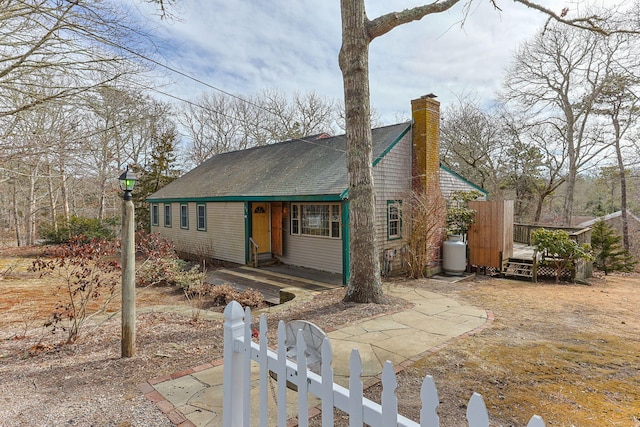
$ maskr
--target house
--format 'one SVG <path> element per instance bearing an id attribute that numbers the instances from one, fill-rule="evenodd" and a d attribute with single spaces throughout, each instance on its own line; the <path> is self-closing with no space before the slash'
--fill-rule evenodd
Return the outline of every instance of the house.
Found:
<path id="1" fill-rule="evenodd" d="M 469 181 L 451 169 L 441 164 L 440 167 L 440 177 L 439 179 L 441 191 L 445 199 L 450 200 L 454 192 L 459 191 L 467 192 L 474 191 L 478 192 L 480 195 L 477 200 L 486 200 L 488 197 L 488 192 L 484 189 Z"/>
<path id="2" fill-rule="evenodd" d="M 216 155 L 150 196 L 147 200 L 151 205 L 151 230 L 171 239 L 180 252 L 244 264 L 250 263 L 253 252 L 257 252 L 259 259 L 276 259 L 287 264 L 342 274 L 345 284 L 349 276 L 349 201 L 345 135 L 329 137 L 321 135 Z M 377 233 L 382 265 L 383 251 L 390 249 L 399 255 L 405 243 L 406 226 L 402 220 L 403 203 L 408 203 L 408 195 L 416 185 L 433 193 L 439 191 L 440 168 L 439 161 L 439 102 L 432 96 L 425 96 L 412 101 L 413 123 L 404 123 L 373 129 L 373 169 L 376 201 Z M 401 257 L 397 256 L 390 262 L 397 267 L 401 266 Z M 452 171 L 446 170 L 447 180 L 458 179 Z M 470 184 L 462 180 L 462 185 Z"/>
<path id="3" fill-rule="evenodd" d="M 630 242 L 629 252 L 636 257 L 640 257 L 640 219 L 630 211 L 627 211 L 627 224 L 629 236 L 629 244 Z M 603 220 L 616 231 L 619 236 L 622 236 L 622 211 L 616 211 L 616 212 L 582 222 L 575 227 L 582 228 L 592 227 L 598 220 Z"/>

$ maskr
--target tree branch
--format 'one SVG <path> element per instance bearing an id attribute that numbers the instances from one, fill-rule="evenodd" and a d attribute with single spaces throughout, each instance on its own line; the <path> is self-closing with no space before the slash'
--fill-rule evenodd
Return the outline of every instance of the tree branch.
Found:
<path id="1" fill-rule="evenodd" d="M 367 22 L 367 29 L 370 40 L 385 34 L 398 26 L 414 21 L 418 21 L 427 15 L 444 12 L 448 10 L 461 1 L 459 0 L 447 0 L 443 2 L 437 0 L 432 3 L 404 10 L 400 12 L 393 12 L 386 14 Z"/>
<path id="2" fill-rule="evenodd" d="M 612 30 L 604 28 L 601 24 L 608 21 L 604 18 L 597 15 L 593 15 L 571 19 L 566 19 L 567 9 L 563 9 L 560 15 L 545 7 L 533 1 L 527 0 L 513 0 L 527 7 L 538 11 L 549 16 L 549 20 L 553 20 L 571 26 L 595 32 L 606 36 L 618 33 L 638 33 L 638 30 L 626 29 L 616 29 Z"/>

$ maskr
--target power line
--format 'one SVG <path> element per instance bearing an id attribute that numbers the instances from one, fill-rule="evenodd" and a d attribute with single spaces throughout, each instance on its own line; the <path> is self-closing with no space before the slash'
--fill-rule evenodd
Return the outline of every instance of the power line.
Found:
<path id="1" fill-rule="evenodd" d="M 277 115 L 274 112 L 260 105 L 238 96 L 177 69 L 140 53 L 128 47 L 120 45 L 120 44 L 94 33 L 86 28 L 76 26 L 63 17 L 61 20 L 66 23 L 74 26 L 80 32 L 107 45 L 123 50 L 133 55 L 151 63 L 217 91 L 273 115 Z M 151 90 L 177 100 L 223 116 L 232 120 L 243 121 L 243 119 L 231 116 L 223 112 L 212 109 L 199 104 L 151 87 L 136 82 L 132 82 L 146 89 Z M 321 146 L 345 153 L 346 151 L 302 138 L 296 139 L 315 145 Z M 60 19 L 47 10 L 46 14 L 55 19 Z M 268 129 L 258 126 L 259 129 L 270 131 Z"/>

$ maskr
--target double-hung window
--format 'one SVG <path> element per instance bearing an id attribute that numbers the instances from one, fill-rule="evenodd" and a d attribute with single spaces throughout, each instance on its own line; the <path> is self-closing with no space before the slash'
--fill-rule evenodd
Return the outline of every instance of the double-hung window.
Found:
<path id="1" fill-rule="evenodd" d="M 151 221 L 153 226 L 158 226 L 159 224 L 159 208 L 158 204 L 152 204 L 151 215 Z"/>
<path id="2" fill-rule="evenodd" d="M 206 205 L 204 204 L 197 204 L 196 208 L 197 226 L 197 230 L 204 231 L 206 231 Z"/>
<path id="3" fill-rule="evenodd" d="M 393 200 L 387 200 L 387 232 L 388 240 L 391 240 L 401 238 L 402 228 L 401 207 L 402 205 L 401 201 Z"/>
<path id="4" fill-rule="evenodd" d="M 323 204 L 301 203 L 301 204 L 291 204 L 291 234 L 334 238 L 340 238 L 341 222 L 341 217 L 340 204 Z"/>
<path id="5" fill-rule="evenodd" d="M 188 229 L 189 227 L 188 214 L 188 204 L 181 204 L 180 207 L 180 227 L 184 229 Z"/>
<path id="6" fill-rule="evenodd" d="M 164 207 L 164 226 L 166 227 L 170 227 L 172 226 L 171 221 L 171 205 L 169 204 L 165 204 Z"/>

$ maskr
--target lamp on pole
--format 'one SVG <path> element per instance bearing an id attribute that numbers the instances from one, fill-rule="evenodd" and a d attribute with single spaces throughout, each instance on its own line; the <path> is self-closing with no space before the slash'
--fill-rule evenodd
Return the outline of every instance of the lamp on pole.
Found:
<path id="1" fill-rule="evenodd" d="M 135 247 L 134 224 L 135 213 L 131 193 L 135 185 L 137 178 L 133 172 L 131 172 L 128 167 L 120 176 L 120 187 L 123 192 L 121 249 L 122 259 L 122 327 L 121 350 L 121 357 L 132 357 L 136 353 L 135 344 L 135 337 L 136 333 L 135 322 Z"/>

